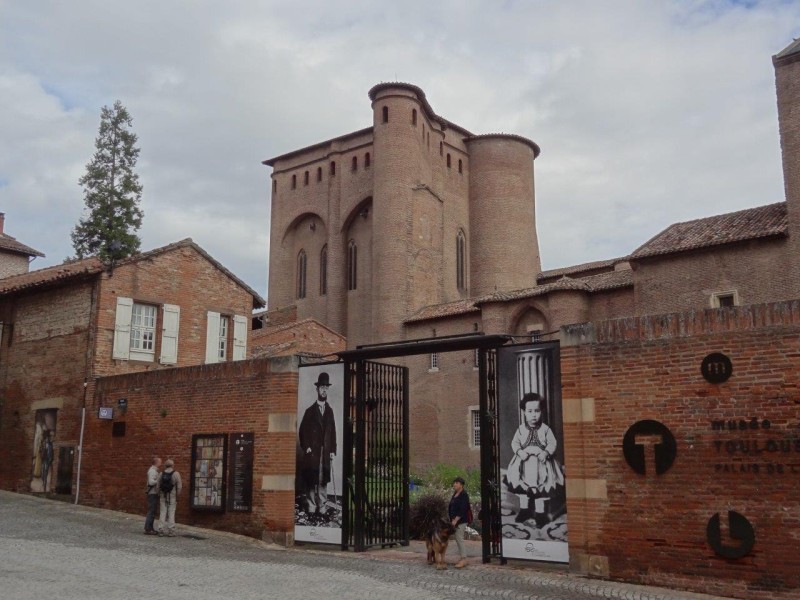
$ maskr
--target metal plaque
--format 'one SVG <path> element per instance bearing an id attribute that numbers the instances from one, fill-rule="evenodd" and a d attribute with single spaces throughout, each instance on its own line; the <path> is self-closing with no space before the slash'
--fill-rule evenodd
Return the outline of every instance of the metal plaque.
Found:
<path id="1" fill-rule="evenodd" d="M 111 407 L 99 407 L 98 412 L 98 418 L 106 420 L 112 420 L 114 417 L 114 409 Z"/>
<path id="2" fill-rule="evenodd" d="M 728 511 L 729 535 L 731 539 L 738 540 L 738 544 L 734 546 L 723 544 L 720 523 L 720 513 L 715 513 L 709 520 L 706 531 L 708 543 L 719 556 L 728 559 L 738 559 L 748 555 L 753 549 L 755 542 L 755 532 L 753 527 L 746 517 L 735 511 Z"/>
<path id="3" fill-rule="evenodd" d="M 723 383 L 729 379 L 732 373 L 732 363 L 729 357 L 721 353 L 712 353 L 705 357 L 701 364 L 701 373 L 708 382 L 714 384 L 719 384 Z"/>
<path id="4" fill-rule="evenodd" d="M 672 466 L 677 454 L 677 443 L 671 431 L 663 424 L 654 420 L 643 420 L 637 422 L 628 429 L 623 439 L 623 454 L 628 465 L 636 472 L 640 474 L 646 474 L 645 445 L 637 441 L 637 437 L 651 436 L 660 437 L 660 441 L 654 444 L 656 474 L 661 474 L 665 472 Z"/>

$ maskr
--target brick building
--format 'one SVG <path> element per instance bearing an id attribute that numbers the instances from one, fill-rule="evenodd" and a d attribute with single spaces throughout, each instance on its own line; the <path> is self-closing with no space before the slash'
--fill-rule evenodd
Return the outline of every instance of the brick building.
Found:
<path id="1" fill-rule="evenodd" d="M 674 224 L 623 257 L 541 272 L 535 217 L 534 162 L 540 148 L 530 140 L 510 134 L 475 135 L 435 113 L 421 88 L 403 83 L 383 83 L 371 88 L 372 126 L 264 161 L 273 168 L 269 304 L 272 311 L 294 305 L 298 319 L 312 318 L 346 337 L 350 349 L 364 343 L 433 337 L 477 331 L 514 334 L 522 339 L 557 339 L 563 325 L 632 316 L 750 304 L 800 298 L 800 46 L 796 41 L 774 57 L 786 200 L 733 213 Z M 469 443 L 477 386 L 475 358 L 466 352 L 405 360 L 411 371 L 412 425 L 412 464 L 419 466 L 439 462 L 478 464 L 478 450 Z M 427 439 L 424 452 L 413 443 L 417 436 Z"/>
<path id="2" fill-rule="evenodd" d="M 189 239 L 106 265 L 94 257 L 0 279 L 0 320 L 3 326 L 0 353 L 0 484 L 3 488 L 23 491 L 72 493 L 77 482 L 78 448 L 81 437 L 83 409 L 91 406 L 96 380 L 109 376 L 247 359 L 251 312 L 265 304 L 259 295 Z M 124 416 L 125 405 L 112 408 Z"/>
<path id="3" fill-rule="evenodd" d="M 44 257 L 44 254 L 18 241 L 13 237 L 5 233 L 5 214 L 0 212 L 0 278 L 26 273 L 29 271 L 31 261 L 38 257 Z"/>

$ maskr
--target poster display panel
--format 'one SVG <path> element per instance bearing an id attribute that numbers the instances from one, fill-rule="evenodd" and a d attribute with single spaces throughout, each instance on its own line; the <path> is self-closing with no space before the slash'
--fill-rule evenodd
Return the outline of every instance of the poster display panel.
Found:
<path id="1" fill-rule="evenodd" d="M 235 512 L 252 512 L 254 450 L 254 432 L 239 432 L 230 434 L 229 446 L 231 450 L 229 463 L 228 510 Z"/>
<path id="2" fill-rule="evenodd" d="M 502 551 L 505 558 L 523 559 L 563 563 L 569 562 L 567 537 L 568 527 L 566 504 L 566 474 L 564 468 L 564 458 L 559 354 L 557 343 L 508 346 L 498 349 L 499 439 L 502 492 L 501 508 L 502 518 Z"/>
<path id="3" fill-rule="evenodd" d="M 197 434 L 192 436 L 192 453 L 191 492 L 190 496 L 191 508 L 195 510 L 216 511 L 223 512 L 225 508 L 225 482 L 227 458 L 227 436 L 223 434 Z"/>
<path id="4" fill-rule="evenodd" d="M 341 455 L 343 426 L 344 366 L 341 362 L 302 366 L 299 370 L 297 409 L 296 475 L 295 482 L 295 540 L 320 543 L 341 544 L 342 534 L 342 460 Z"/>

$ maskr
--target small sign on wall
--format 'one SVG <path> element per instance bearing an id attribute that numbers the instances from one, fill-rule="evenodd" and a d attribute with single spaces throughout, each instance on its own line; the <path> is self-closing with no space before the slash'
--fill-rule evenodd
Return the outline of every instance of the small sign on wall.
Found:
<path id="1" fill-rule="evenodd" d="M 98 418 L 106 420 L 113 420 L 114 416 L 114 409 L 111 407 L 99 407 L 98 412 Z"/>

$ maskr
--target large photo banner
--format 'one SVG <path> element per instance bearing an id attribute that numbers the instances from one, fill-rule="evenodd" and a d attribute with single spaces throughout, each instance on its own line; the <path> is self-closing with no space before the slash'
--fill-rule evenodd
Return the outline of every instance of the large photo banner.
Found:
<path id="1" fill-rule="evenodd" d="M 340 363 L 302 366 L 299 370 L 297 417 L 296 469 L 295 486 L 295 540 L 300 541 L 337 544 L 341 544 L 342 494 L 342 448 L 344 380 L 344 365 Z"/>
<path id="2" fill-rule="evenodd" d="M 565 563 L 569 561 L 567 540 L 566 483 L 565 479 L 559 354 L 557 343 L 508 346 L 498 349 L 499 403 L 499 439 L 502 492 L 502 545 L 504 558 L 523 559 Z"/>

